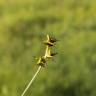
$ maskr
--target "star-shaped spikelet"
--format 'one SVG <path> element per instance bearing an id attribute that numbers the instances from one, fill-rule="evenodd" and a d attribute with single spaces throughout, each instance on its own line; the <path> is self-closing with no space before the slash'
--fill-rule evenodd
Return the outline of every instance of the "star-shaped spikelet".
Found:
<path id="1" fill-rule="evenodd" d="M 55 53 L 51 52 L 51 50 L 47 45 L 45 53 L 45 58 L 51 58 L 57 54 L 58 53 Z"/>
<path id="2" fill-rule="evenodd" d="M 44 67 L 45 67 L 46 63 L 46 59 L 42 56 L 43 57 L 39 57 L 37 63 L 39 66 Z"/>
<path id="3" fill-rule="evenodd" d="M 44 42 L 45 46 L 46 45 L 50 47 L 55 45 L 53 44 L 58 41 L 54 38 L 48 35 L 47 36 L 47 40 L 45 41 Z"/>

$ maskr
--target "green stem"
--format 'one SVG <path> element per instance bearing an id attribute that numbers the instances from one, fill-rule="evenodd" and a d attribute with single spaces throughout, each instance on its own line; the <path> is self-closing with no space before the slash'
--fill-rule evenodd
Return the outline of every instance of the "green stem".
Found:
<path id="1" fill-rule="evenodd" d="M 41 66 L 39 66 L 36 72 L 27 86 L 23 92 L 21 96 L 24 96 L 27 91 L 35 79 L 38 73 L 40 72 Z"/>

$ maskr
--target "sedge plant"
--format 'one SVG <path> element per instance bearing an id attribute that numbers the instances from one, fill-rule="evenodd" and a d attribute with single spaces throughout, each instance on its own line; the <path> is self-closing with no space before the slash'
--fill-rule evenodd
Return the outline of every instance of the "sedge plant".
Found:
<path id="1" fill-rule="evenodd" d="M 37 75 L 40 71 L 42 68 L 43 67 L 45 67 L 47 63 L 47 62 L 49 59 L 54 57 L 57 53 L 52 52 L 51 48 L 56 44 L 54 43 L 58 41 L 54 38 L 48 35 L 47 36 L 47 40 L 44 41 L 43 43 L 44 43 L 46 47 L 44 56 L 39 57 L 37 62 L 38 68 L 36 72 L 33 76 L 31 80 L 21 95 L 22 96 L 26 95 L 25 94 L 28 90 L 31 85 L 35 79 Z"/>

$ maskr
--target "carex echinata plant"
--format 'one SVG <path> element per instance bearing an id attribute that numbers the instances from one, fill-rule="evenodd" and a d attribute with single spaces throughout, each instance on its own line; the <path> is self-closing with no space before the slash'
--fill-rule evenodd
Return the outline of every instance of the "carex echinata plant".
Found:
<path id="1" fill-rule="evenodd" d="M 57 53 L 53 52 L 52 53 L 52 48 L 55 44 L 57 41 L 58 40 L 48 35 L 47 36 L 47 41 L 46 39 L 43 43 L 45 44 L 45 49 L 46 47 L 44 56 L 40 56 L 40 57 L 36 59 L 38 59 L 37 62 L 38 67 L 39 66 L 36 72 L 27 86 L 21 95 L 22 96 L 24 96 L 27 91 L 29 88 L 31 84 L 32 84 L 36 77 L 39 72 L 40 72 L 41 68 L 46 66 L 47 62 L 49 59 L 54 57 Z"/>

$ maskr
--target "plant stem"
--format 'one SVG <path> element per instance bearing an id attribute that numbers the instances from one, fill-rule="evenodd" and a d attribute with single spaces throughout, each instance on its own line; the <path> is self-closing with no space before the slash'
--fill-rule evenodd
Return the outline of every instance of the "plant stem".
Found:
<path id="1" fill-rule="evenodd" d="M 39 66 L 36 72 L 27 86 L 23 92 L 21 96 L 25 96 L 24 95 L 27 91 L 35 79 L 38 73 L 40 72 L 41 66 Z"/>

